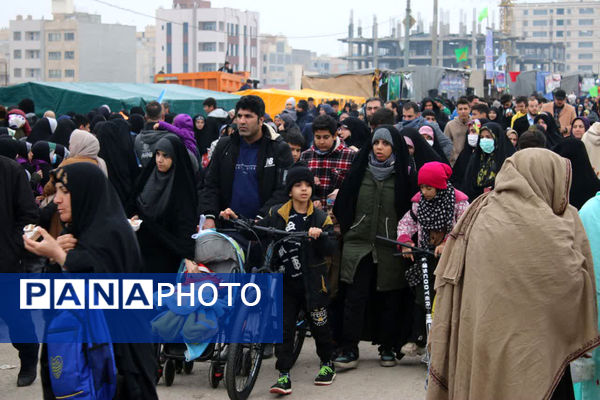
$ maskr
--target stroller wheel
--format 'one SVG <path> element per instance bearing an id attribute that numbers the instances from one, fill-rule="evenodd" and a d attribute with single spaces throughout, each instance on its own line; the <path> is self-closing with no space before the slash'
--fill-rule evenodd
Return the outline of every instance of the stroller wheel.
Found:
<path id="1" fill-rule="evenodd" d="M 193 369 L 194 363 L 193 361 L 187 362 L 188 361 L 184 362 L 183 370 L 186 375 L 187 375 L 191 374 Z"/>
<path id="2" fill-rule="evenodd" d="M 175 375 L 175 361 L 172 359 L 168 359 L 164 367 L 164 369 L 165 383 L 167 387 L 171 386 L 173 383 Z"/>
<path id="3" fill-rule="evenodd" d="M 209 369 L 209 382 L 212 388 L 216 388 L 218 387 L 220 382 L 223 378 L 223 368 L 219 364 L 215 362 L 211 362 Z"/>

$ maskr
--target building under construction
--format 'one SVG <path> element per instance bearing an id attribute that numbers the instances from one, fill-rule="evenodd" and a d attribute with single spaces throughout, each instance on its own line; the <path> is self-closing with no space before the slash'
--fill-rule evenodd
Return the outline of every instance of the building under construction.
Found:
<path id="1" fill-rule="evenodd" d="M 397 25 L 391 29 L 390 36 L 378 37 L 378 23 L 374 17 L 371 38 L 364 37 L 360 24 L 355 32 L 353 18 L 351 14 L 347 37 L 339 40 L 348 45 L 347 61 L 349 70 L 368 68 L 376 68 L 397 70 L 405 67 L 405 39 L 401 34 L 401 24 Z M 497 30 L 492 26 L 494 41 L 494 60 L 504 52 L 507 53 L 508 71 L 522 71 L 535 69 L 556 72 L 565 72 L 565 43 L 553 43 L 529 40 L 513 35 L 505 29 Z M 474 23 L 470 33 L 467 33 L 466 14 L 462 13 L 458 33 L 450 33 L 449 17 L 441 22 L 437 31 L 437 47 L 436 66 L 459 68 L 484 69 L 485 60 L 486 28 L 482 28 L 481 24 Z M 432 65 L 432 34 L 424 32 L 422 21 L 413 21 L 409 16 L 408 21 L 415 22 L 416 28 L 409 34 L 408 47 L 408 66 L 419 66 Z M 469 46 L 468 62 L 457 63 L 455 50 Z"/>

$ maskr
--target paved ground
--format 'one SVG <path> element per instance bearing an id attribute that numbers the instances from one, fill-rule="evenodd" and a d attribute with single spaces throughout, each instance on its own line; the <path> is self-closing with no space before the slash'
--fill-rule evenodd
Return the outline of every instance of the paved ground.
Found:
<path id="1" fill-rule="evenodd" d="M 376 347 L 363 342 L 360 349 L 361 359 L 358 369 L 338 373 L 334 384 L 328 387 L 316 387 L 312 382 L 319 367 L 312 339 L 307 338 L 300 358 L 292 371 L 293 393 L 291 398 L 318 400 L 342 399 L 346 400 L 377 398 L 399 398 L 405 400 L 422 400 L 425 396 L 424 386 L 425 366 L 417 359 L 403 359 L 395 368 L 380 368 Z M 189 375 L 177 375 L 172 386 L 167 388 L 162 380 L 157 387 L 160 400 L 183 400 L 187 399 L 218 400 L 229 399 L 225 388 L 222 384 L 216 390 L 210 387 L 208 381 L 208 363 L 195 363 L 193 373 Z M 41 399 L 41 385 L 39 377 L 32 386 L 25 388 L 16 388 L 19 361 L 16 350 L 9 344 L 0 344 L 0 399 L 35 400 Z M 278 398 L 267 391 L 274 382 L 277 374 L 274 368 L 274 358 L 263 362 L 258 380 L 250 399 L 257 400 Z M 1 369 L 5 365 L 17 366 L 13 369 Z"/>

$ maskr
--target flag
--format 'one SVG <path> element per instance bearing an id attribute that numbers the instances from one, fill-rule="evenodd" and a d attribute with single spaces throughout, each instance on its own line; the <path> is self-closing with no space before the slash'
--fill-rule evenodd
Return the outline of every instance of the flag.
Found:
<path id="1" fill-rule="evenodd" d="M 488 7 L 486 7 L 479 13 L 478 20 L 480 22 L 481 22 L 485 19 L 488 18 Z"/>
<path id="2" fill-rule="evenodd" d="M 468 61 L 468 56 L 469 46 L 465 46 L 467 47 L 455 49 L 455 53 L 457 62 L 459 63 Z"/>
<path id="3" fill-rule="evenodd" d="M 598 87 L 599 86 L 594 86 L 590 88 L 589 93 L 590 97 L 598 97 L 598 92 L 599 94 Z"/>
<path id="4" fill-rule="evenodd" d="M 166 88 L 162 90 L 158 98 L 157 97 L 157 102 L 160 103 L 162 103 L 162 101 L 166 93 Z"/>
<path id="5" fill-rule="evenodd" d="M 507 63 L 507 55 L 504 51 L 495 62 L 495 68 L 498 69 L 498 68 L 506 65 Z"/>

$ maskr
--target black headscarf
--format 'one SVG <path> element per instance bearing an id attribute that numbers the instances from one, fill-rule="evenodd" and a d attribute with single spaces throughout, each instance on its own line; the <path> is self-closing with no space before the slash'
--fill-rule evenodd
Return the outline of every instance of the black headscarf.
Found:
<path id="1" fill-rule="evenodd" d="M 69 118 L 63 118 L 58 120 L 56 129 L 50 138 L 49 141 L 68 147 L 71 134 L 76 128 L 75 123 Z"/>
<path id="2" fill-rule="evenodd" d="M 129 121 L 131 133 L 132 132 L 139 134 L 141 130 L 142 130 L 145 123 L 145 120 L 143 116 L 138 114 L 132 114 L 129 118 L 128 123 Z"/>
<path id="3" fill-rule="evenodd" d="M 207 122 L 205 117 L 199 114 L 193 117 L 193 126 L 195 138 L 198 145 L 200 155 L 206 154 L 208 149 L 211 145 L 213 140 L 207 129 Z M 196 126 L 196 119 L 203 119 L 205 123 L 203 128 L 199 130 Z"/>
<path id="4" fill-rule="evenodd" d="M 137 208 L 145 215 L 152 218 L 156 218 L 164 213 L 168 205 L 173 188 L 175 177 L 175 172 L 176 166 L 174 165 L 166 172 L 160 172 L 156 166 L 148 177 L 141 192 L 136 199 Z M 175 151 L 171 142 L 166 138 L 162 138 L 157 143 L 155 147 L 155 156 L 157 151 L 161 151 L 173 159 L 174 164 L 176 164 Z"/>
<path id="5" fill-rule="evenodd" d="M 372 145 L 365 145 L 356 156 L 352 164 L 351 168 L 338 193 L 334 207 L 333 212 L 340 225 L 342 235 L 348 231 L 354 220 L 356 211 L 356 206 L 361 185 L 366 171 L 369 164 L 369 156 L 372 152 Z M 409 155 L 407 146 L 402 136 L 392 125 L 384 125 L 377 128 L 385 128 L 390 131 L 393 141 L 393 153 L 395 157 L 394 169 L 395 189 L 395 201 L 396 215 L 400 218 L 410 209 L 410 199 L 417 192 L 416 181 L 416 170 L 409 176 Z"/>
<path id="6" fill-rule="evenodd" d="M 584 144 L 578 139 L 571 137 L 563 140 L 556 146 L 552 149 L 558 154 L 570 160 L 572 167 L 572 182 L 570 190 L 569 199 L 570 204 L 579 209 L 584 205 L 586 201 L 595 196 L 600 189 L 600 181 L 596 175 L 592 167 Z"/>
<path id="7" fill-rule="evenodd" d="M 56 182 L 60 182 L 68 189 L 71 195 L 71 205 L 72 221 L 67 226 L 67 230 L 77 238 L 77 246 L 68 253 L 64 267 L 70 272 L 116 273 L 133 272 L 140 272 L 142 264 L 141 257 L 135 236 L 128 222 L 116 192 L 99 168 L 91 163 L 75 163 L 58 168 L 53 173 Z"/>
<path id="8" fill-rule="evenodd" d="M 358 149 L 362 149 L 363 146 L 369 145 L 369 141 L 371 137 L 371 132 L 367 125 L 361 120 L 357 118 L 353 117 L 346 117 L 340 125 L 345 125 L 351 132 L 351 136 L 344 140 L 344 142 L 348 147 L 353 146 L 357 147 Z"/>
<path id="9" fill-rule="evenodd" d="M 552 149 L 561 142 L 563 138 L 559 132 L 554 118 L 543 112 L 534 117 L 534 123 L 537 124 L 539 120 L 543 120 L 547 126 L 547 129 L 545 129 L 546 139 L 546 144 L 548 149 Z"/>
<path id="10" fill-rule="evenodd" d="M 491 182 L 486 182 L 485 186 L 481 186 L 477 185 L 477 178 L 483 165 L 487 164 L 488 161 L 493 161 L 493 171 L 496 175 L 503 164 L 505 159 L 511 156 L 515 151 L 514 147 L 504 132 L 501 126 L 494 122 L 488 122 L 481 126 L 482 131 L 485 128 L 494 134 L 494 151 L 490 154 L 484 153 L 479 145 L 481 138 L 481 133 L 480 135 L 477 147 L 470 157 L 466 169 L 464 177 L 456 184 L 461 184 L 457 188 L 469 196 L 471 202 L 477 197 L 482 194 L 485 187 L 493 186 L 495 179 L 491 179 Z"/>
<path id="11" fill-rule="evenodd" d="M 98 123 L 102 122 L 106 122 L 106 118 L 101 114 L 95 114 L 91 120 L 90 118 L 90 131 L 95 132 L 95 128 Z"/>
<path id="12" fill-rule="evenodd" d="M 48 118 L 42 118 L 33 125 L 30 135 L 25 139 L 29 142 L 33 144 L 39 141 L 49 141 L 53 133 Z"/>
<path id="13" fill-rule="evenodd" d="M 502 127 L 504 123 L 503 118 L 503 113 L 502 108 L 498 107 L 493 107 L 489 110 L 492 111 L 494 111 L 496 114 L 496 118 L 494 119 L 489 118 L 489 120 L 490 122 L 494 122 L 500 124 Z M 489 117 L 489 113 L 488 112 L 488 117 Z"/>
<path id="14" fill-rule="evenodd" d="M 38 170 L 42 172 L 42 178 L 40 183 L 43 188 L 50 178 L 50 171 L 59 165 L 65 157 L 66 151 L 64 146 L 46 141 L 38 141 L 30 147 L 33 155 L 31 162 L 34 168 L 34 172 Z"/>
<path id="15" fill-rule="evenodd" d="M 108 176 L 122 202 L 124 208 L 128 216 L 133 211 L 134 205 L 134 200 L 133 196 L 135 181 L 139 172 L 132 148 L 131 140 L 125 136 L 118 124 L 117 119 L 113 121 L 99 122 L 95 127 L 94 132 L 100 143 L 100 150 L 98 154 L 105 162 L 107 166 Z"/>
<path id="16" fill-rule="evenodd" d="M 445 156 L 443 157 L 435 151 L 434 147 L 430 146 L 415 128 L 405 128 L 400 131 L 401 135 L 409 138 L 413 142 L 414 150 L 413 158 L 417 171 L 426 163 L 435 161 L 442 162 L 449 164 Z M 435 147 L 435 140 L 434 145 Z"/>
<path id="17" fill-rule="evenodd" d="M 18 153 L 18 142 L 9 136 L 4 136 L 0 136 L 0 156 L 7 157 L 14 160 Z"/>

